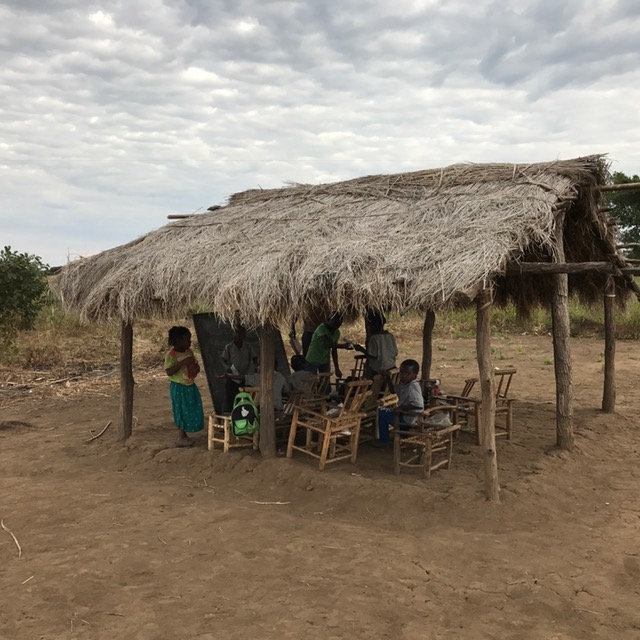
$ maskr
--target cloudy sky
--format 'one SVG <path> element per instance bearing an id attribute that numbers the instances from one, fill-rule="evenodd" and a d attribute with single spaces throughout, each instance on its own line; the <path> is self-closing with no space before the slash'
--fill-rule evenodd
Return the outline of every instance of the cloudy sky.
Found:
<path id="1" fill-rule="evenodd" d="M 0 0 L 0 244 L 39 255 L 52 266 L 117 245 L 165 224 L 167 213 L 190 213 L 224 201 L 231 193 L 253 187 L 277 187 L 288 181 L 317 183 L 370 174 L 439 167 L 458 162 L 528 162 L 608 152 L 615 170 L 640 174 L 640 1 L 629 0 Z"/>

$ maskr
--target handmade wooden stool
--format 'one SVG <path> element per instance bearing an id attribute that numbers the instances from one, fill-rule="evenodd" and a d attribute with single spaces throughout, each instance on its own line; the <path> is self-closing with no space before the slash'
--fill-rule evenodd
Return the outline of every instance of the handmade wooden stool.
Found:
<path id="1" fill-rule="evenodd" d="M 231 449 L 250 448 L 257 451 L 259 443 L 259 431 L 250 436 L 236 436 L 233 432 L 230 415 L 209 415 L 208 420 L 208 451 L 214 451 L 217 442 L 222 448 L 224 453 L 228 453 Z"/>
<path id="2" fill-rule="evenodd" d="M 259 444 L 259 431 L 249 436 L 236 436 L 233 432 L 230 415 L 218 414 L 214 414 L 208 416 L 208 436 L 207 443 L 209 451 L 213 451 L 217 442 L 222 448 L 224 453 L 228 453 L 231 449 L 250 448 L 257 451 Z M 259 387 L 245 387 L 242 389 L 250 394 L 255 403 L 259 402 Z"/>

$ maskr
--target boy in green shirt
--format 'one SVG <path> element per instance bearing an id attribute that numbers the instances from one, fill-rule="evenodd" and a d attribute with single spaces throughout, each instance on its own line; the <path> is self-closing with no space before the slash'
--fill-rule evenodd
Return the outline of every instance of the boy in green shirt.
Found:
<path id="1" fill-rule="evenodd" d="M 342 316 L 338 313 L 333 313 L 329 319 L 319 325 L 314 332 L 305 358 L 306 362 L 305 369 L 313 374 L 320 373 L 329 373 L 331 356 L 333 359 L 336 378 L 342 378 L 342 372 L 340 371 L 338 358 L 337 349 L 350 349 L 354 347 L 349 343 L 339 343 L 340 333 L 339 328 L 343 321 Z"/>

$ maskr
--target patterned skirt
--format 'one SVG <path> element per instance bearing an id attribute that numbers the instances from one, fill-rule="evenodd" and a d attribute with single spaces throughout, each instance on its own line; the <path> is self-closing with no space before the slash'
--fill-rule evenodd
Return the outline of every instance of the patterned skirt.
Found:
<path id="1" fill-rule="evenodd" d="M 204 414 L 201 396 L 196 384 L 185 385 L 170 381 L 170 394 L 174 420 L 175 425 L 187 432 L 196 432 L 204 429 Z"/>

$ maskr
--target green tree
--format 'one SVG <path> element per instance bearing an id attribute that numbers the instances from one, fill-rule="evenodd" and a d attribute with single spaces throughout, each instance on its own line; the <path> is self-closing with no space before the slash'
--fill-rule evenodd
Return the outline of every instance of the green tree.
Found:
<path id="1" fill-rule="evenodd" d="M 611 214 L 616 220 L 619 227 L 619 241 L 623 244 L 635 243 L 640 245 L 640 189 L 636 190 L 607 192 L 608 205 L 612 208 Z M 612 177 L 612 183 L 617 184 L 625 184 L 640 181 L 639 175 L 628 176 L 622 172 L 615 172 Z M 632 247 L 626 250 L 630 258 L 640 259 L 640 247 Z"/>
<path id="2" fill-rule="evenodd" d="M 7 245 L 0 253 L 0 324 L 0 344 L 7 345 L 13 341 L 18 331 L 32 328 L 40 310 L 46 302 L 49 289 L 46 277 L 48 266 L 44 264 L 38 256 L 15 252 Z"/>

